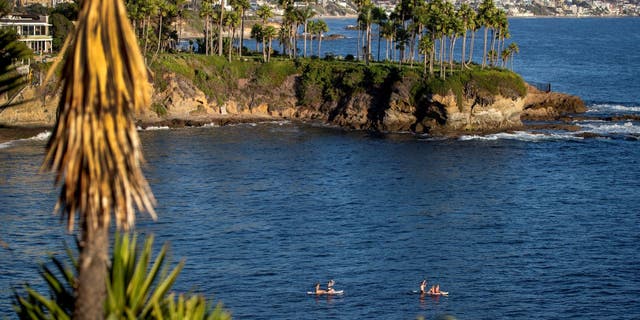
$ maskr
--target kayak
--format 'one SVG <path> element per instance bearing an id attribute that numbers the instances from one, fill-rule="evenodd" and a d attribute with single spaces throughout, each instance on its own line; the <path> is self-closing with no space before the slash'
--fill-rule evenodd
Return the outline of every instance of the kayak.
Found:
<path id="1" fill-rule="evenodd" d="M 340 295 L 344 293 L 344 290 L 337 290 L 331 293 L 324 292 L 326 293 L 321 293 L 317 294 L 317 293 L 311 291 L 307 292 L 307 294 L 312 295 Z"/>

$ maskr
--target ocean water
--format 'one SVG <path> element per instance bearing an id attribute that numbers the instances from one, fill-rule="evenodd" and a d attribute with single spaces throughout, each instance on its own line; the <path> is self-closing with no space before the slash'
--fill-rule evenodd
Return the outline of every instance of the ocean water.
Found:
<path id="1" fill-rule="evenodd" d="M 640 319 L 640 143 L 640 122 L 608 120 L 576 121 L 580 132 L 528 131 L 446 139 L 404 134 L 373 135 L 296 122 L 275 122 L 219 127 L 145 130 L 140 132 L 147 161 L 145 171 L 158 201 L 158 222 L 139 215 L 137 232 L 156 235 L 158 245 L 169 240 L 173 262 L 186 258 L 186 265 L 174 289 L 183 292 L 198 292 L 223 303 L 237 319 L 414 319 L 420 315 L 431 320 L 447 314 L 459 319 Z M 552 83 L 552 89 L 582 96 L 593 116 L 640 114 L 640 65 L 632 63 L 639 48 L 640 20 L 631 18 L 601 19 L 511 19 L 511 33 L 521 49 L 514 66 L 527 81 Z M 14 318 L 11 311 L 12 289 L 27 281 L 41 287 L 36 265 L 47 260 L 47 254 L 63 254 L 63 240 L 72 241 L 58 216 L 51 215 L 57 194 L 50 174 L 40 172 L 45 135 L 0 145 L 0 293 L 0 317 Z M 343 296 L 317 297 L 306 294 L 318 280 L 323 284 L 333 278 Z M 421 297 L 414 292 L 423 278 L 449 292 L 449 297 Z M 584 138 L 578 133 L 598 133 L 599 138 Z"/>

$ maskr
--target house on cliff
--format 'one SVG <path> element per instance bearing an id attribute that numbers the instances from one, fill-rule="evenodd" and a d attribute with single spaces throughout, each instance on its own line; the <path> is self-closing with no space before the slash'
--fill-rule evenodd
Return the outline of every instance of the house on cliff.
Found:
<path id="1" fill-rule="evenodd" d="M 49 16 L 26 14 L 17 14 L 13 13 L 0 19 L 0 28 L 11 28 L 15 30 L 19 37 L 19 41 L 23 42 L 36 54 L 46 54 L 52 52 L 52 37 L 50 33 L 51 24 L 48 23 Z"/>

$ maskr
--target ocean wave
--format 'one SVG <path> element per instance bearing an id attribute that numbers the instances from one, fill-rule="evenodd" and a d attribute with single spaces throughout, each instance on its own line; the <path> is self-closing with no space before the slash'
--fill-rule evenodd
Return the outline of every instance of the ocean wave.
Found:
<path id="1" fill-rule="evenodd" d="M 640 126 L 636 126 L 633 122 L 618 123 L 608 124 L 597 123 L 584 123 L 579 125 L 585 130 L 585 132 L 601 134 L 640 134 Z"/>
<path id="2" fill-rule="evenodd" d="M 549 134 L 527 132 L 523 131 L 516 131 L 511 133 L 499 133 L 487 135 L 466 135 L 462 136 L 457 140 L 464 141 L 479 140 L 484 141 L 507 140 L 514 140 L 534 142 L 540 141 L 559 140 L 580 140 L 584 138 L 576 136 L 569 133 L 547 133 Z"/>
<path id="3" fill-rule="evenodd" d="M 28 138 L 20 139 L 9 141 L 2 143 L 0 143 L 0 149 L 4 149 L 10 147 L 16 143 L 24 141 L 46 141 L 51 136 L 51 132 L 49 131 L 45 131 L 40 133 L 35 136 Z"/>
<path id="4" fill-rule="evenodd" d="M 139 126 L 137 128 L 138 131 L 149 131 L 164 130 L 168 130 L 171 128 L 168 126 L 151 126 L 144 128 L 143 128 Z"/>
<path id="5" fill-rule="evenodd" d="M 217 128 L 221 126 L 218 123 L 212 122 L 210 123 L 208 123 L 201 126 L 204 128 Z"/>
<path id="6" fill-rule="evenodd" d="M 588 106 L 588 113 L 605 113 L 609 112 L 622 113 L 640 113 L 640 106 L 627 106 L 619 104 L 595 104 Z"/>

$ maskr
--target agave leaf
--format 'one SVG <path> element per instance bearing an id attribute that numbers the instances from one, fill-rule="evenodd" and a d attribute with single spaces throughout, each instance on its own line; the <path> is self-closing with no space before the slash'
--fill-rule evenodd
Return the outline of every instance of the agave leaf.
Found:
<path id="1" fill-rule="evenodd" d="M 184 265 L 184 260 L 179 263 L 167 277 L 159 284 L 157 286 L 155 291 L 149 300 L 150 302 L 159 301 L 168 291 L 175 281 L 178 275 L 181 271 Z M 143 316 L 144 315 L 148 314 L 151 305 L 146 305 L 142 312 Z"/>
<path id="2" fill-rule="evenodd" d="M 122 246 L 126 236 L 122 236 L 118 233 L 115 237 L 115 242 L 112 254 L 111 273 L 111 281 L 107 284 L 108 296 L 108 304 L 110 305 L 111 311 L 117 309 L 117 306 L 123 306 L 125 303 L 125 272 L 126 267 L 124 265 L 126 260 L 125 255 L 126 246 Z"/>
<path id="3" fill-rule="evenodd" d="M 49 311 L 50 317 L 54 319 L 64 320 L 71 319 L 66 313 L 56 302 L 46 298 L 31 288 L 27 288 L 26 290 L 29 296 L 33 297 L 36 301 L 44 306 Z"/>
<path id="4" fill-rule="evenodd" d="M 154 282 L 158 275 L 161 267 L 165 259 L 168 248 L 168 244 L 164 244 L 162 247 L 146 277 L 139 290 L 144 293 L 144 297 L 147 298 L 149 294 L 149 289 Z"/>
<path id="5" fill-rule="evenodd" d="M 65 267 L 63 263 L 58 259 L 56 257 L 52 257 L 52 261 L 56 266 L 58 270 L 63 276 L 69 288 L 74 288 L 75 286 L 75 276 L 73 270 L 70 268 Z"/>
<path id="6" fill-rule="evenodd" d="M 51 271 L 47 266 L 43 265 L 41 267 L 40 275 L 44 278 L 47 283 L 49 287 L 56 295 L 59 294 L 64 291 L 63 286 L 61 283 Z"/>
<path id="7" fill-rule="evenodd" d="M 148 287 L 144 288 L 145 278 L 149 277 L 155 278 L 155 274 L 147 273 L 152 250 L 153 237 L 149 237 L 145 243 L 142 252 L 138 252 L 137 262 L 133 273 L 129 281 L 127 292 L 130 298 L 130 306 L 135 310 L 139 310 L 144 302 L 145 298 L 149 295 L 147 291 Z"/>

